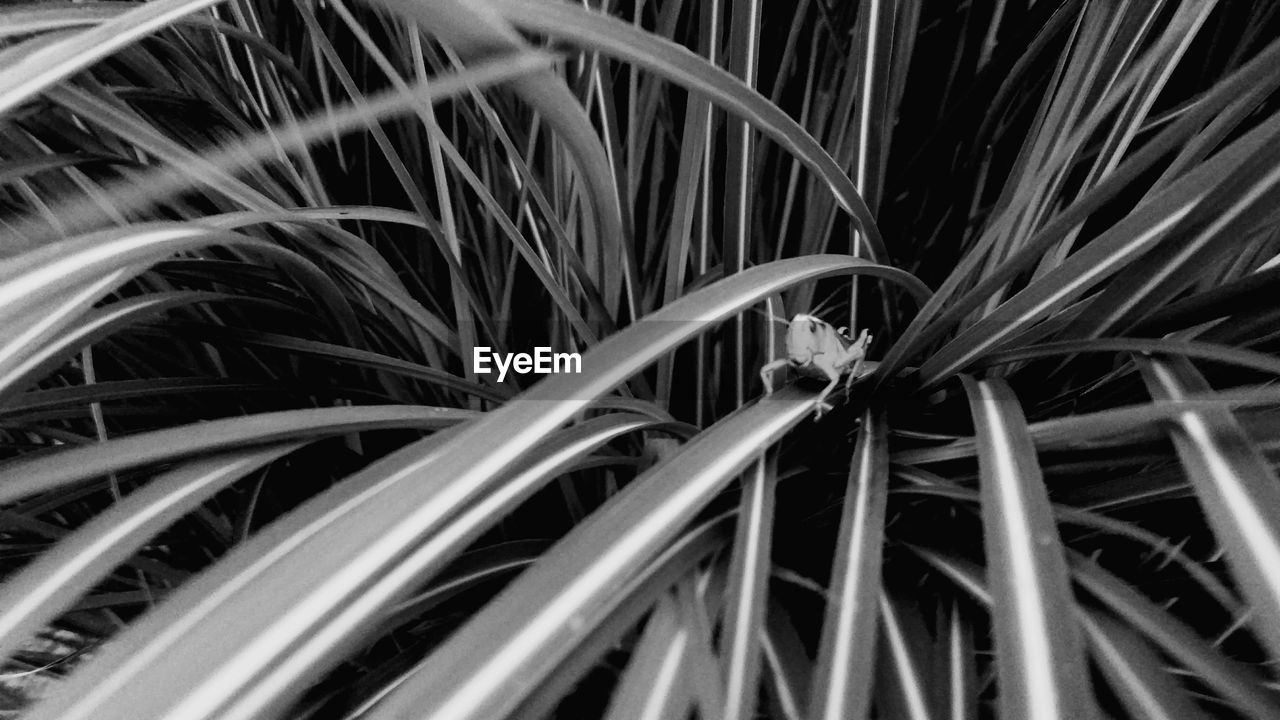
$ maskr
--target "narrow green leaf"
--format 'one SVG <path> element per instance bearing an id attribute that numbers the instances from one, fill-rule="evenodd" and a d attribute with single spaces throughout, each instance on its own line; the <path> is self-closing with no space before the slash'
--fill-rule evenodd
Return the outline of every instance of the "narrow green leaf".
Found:
<path id="1" fill-rule="evenodd" d="M 139 399 L 150 400 L 208 394 L 233 393 L 237 394 L 283 392 L 298 389 L 298 385 L 235 382 L 213 378 L 193 378 L 180 377 L 140 380 L 110 381 L 23 393 L 0 409 L 0 419 L 8 420 L 29 421 L 34 417 L 46 417 L 50 414 L 72 416 L 87 414 L 91 404 Z"/>
<path id="2" fill-rule="evenodd" d="M 1214 343 L 1165 339 L 1127 338 L 1098 338 L 1087 340 L 1069 340 L 1039 343 L 1033 345 L 991 353 L 976 364 L 981 368 L 1017 361 L 1062 355 L 1097 352 L 1125 352 L 1149 355 L 1174 355 L 1192 359 L 1207 360 L 1260 371 L 1280 375 L 1280 359 L 1265 353 Z"/>
<path id="3" fill-rule="evenodd" d="M 1186 135 L 1199 128 L 1207 114 L 1274 72 L 1276 59 L 1280 57 L 1280 42 L 1273 45 L 1214 89 L 1203 105 L 1199 105 L 1138 151 L 1097 186 L 1051 220 L 1013 256 L 958 300 L 952 296 L 971 280 L 972 270 L 986 253 L 979 246 L 971 250 L 939 289 L 934 301 L 921 312 L 884 357 L 887 372 L 893 372 L 926 343 L 937 340 L 989 296 L 1042 256 L 1045 250 L 1084 221 L 1104 203 L 1126 187 Z M 1128 257 L 1119 240 L 1137 239 L 1148 244 L 1153 238 L 1143 232 L 1168 226 L 1171 213 L 1175 220 L 1185 214 L 1187 205 L 1205 194 L 1205 187 L 1218 183 L 1225 174 L 1260 148 L 1265 137 L 1280 127 L 1280 119 L 1273 116 L 1144 201 L 1135 210 L 1075 255 L 1086 256 L 1074 261 L 1069 258 L 1060 269 L 1029 286 L 1005 304 L 1001 310 L 971 327 L 965 334 L 976 333 L 981 325 L 1002 329 L 1001 339 L 1018 331 L 1022 324 L 1010 321 L 1031 306 L 1034 318 L 1061 298 L 1076 295 L 1081 281 L 1096 282 L 1099 263 Z M 972 349 L 972 336 L 954 348 Z M 1054 299 L 1036 307 L 1048 295 Z M 1045 283 L 1056 275 L 1059 280 Z"/>
<path id="4" fill-rule="evenodd" d="M 1126 332 L 1170 300 L 1205 273 L 1206 269 L 1241 251 L 1251 229 L 1271 216 L 1280 185 L 1280 130 L 1270 136 L 1259 151 L 1242 162 L 1226 180 L 1209 191 L 1193 212 L 1181 220 L 1161 242 L 1138 263 L 1130 264 L 1106 289 L 1090 302 L 1085 310 L 1064 333 L 1065 337 L 1090 338 Z"/>
<path id="5" fill-rule="evenodd" d="M 1145 529 L 1134 523 L 1128 522 L 1087 509 L 1074 507 L 1057 502 L 1051 506 L 1057 523 L 1076 525 L 1126 538 L 1142 545 L 1153 555 L 1163 556 L 1164 562 L 1176 564 L 1204 588 L 1205 592 L 1221 605 L 1224 611 L 1236 616 L 1243 612 L 1242 604 L 1234 592 L 1226 587 L 1209 568 L 1187 556 L 1178 546 L 1170 546 L 1168 538 Z M 980 502 L 979 491 L 945 482 L 932 482 L 926 485 L 896 488 L 894 494 L 923 495 L 950 498 L 976 504 Z"/>
<path id="6" fill-rule="evenodd" d="M 256 167 L 278 153 L 300 150 L 312 144 L 357 129 L 366 129 L 369 124 L 409 113 L 421 102 L 435 102 L 467 92 L 470 88 L 501 82 L 518 75 L 545 68 L 550 59 L 543 52 L 531 51 L 516 56 L 478 64 L 458 73 L 435 78 L 428 86 L 416 85 L 410 94 L 395 89 L 367 98 L 365 102 L 334 107 L 326 114 L 273 126 L 262 132 L 202 150 L 200 154 L 212 165 L 228 171 Z M 65 233 L 84 232 L 97 225 L 100 217 L 100 203 L 109 202 L 113 211 L 121 215 L 149 208 L 187 189 L 200 186 L 203 181 L 183 168 L 163 166 L 107 186 L 90 199 L 74 198 L 58 203 L 55 208 Z M 0 236 L 0 258 L 40 246 L 32 239 L 48 232 L 41 222 L 33 221 L 18 227 L 16 232 Z"/>
<path id="7" fill-rule="evenodd" d="M 60 541 L 20 572 L 8 578 L 0 588 L 0 657 L 8 658 L 19 645 L 73 604 L 81 596 L 160 531 L 233 482 L 301 446 L 296 442 L 195 461 L 157 477 Z"/>
<path id="8" fill-rule="evenodd" d="M 991 568 L 994 604 L 993 608 L 1000 689 L 1000 704 L 1002 716 L 1064 720 L 1092 717 L 1096 712 L 1078 625 L 1060 619 L 1074 617 L 1074 603 L 1065 560 L 1033 444 L 1017 400 L 1006 384 L 998 380 L 975 381 L 964 377 L 977 434 L 982 492 L 984 543 Z"/>
<path id="9" fill-rule="evenodd" d="M 720 516 L 699 524 L 687 531 L 659 557 L 618 593 L 623 599 L 606 620 L 600 622 L 578 646 L 548 677 L 514 715 L 525 717 L 546 717 L 572 687 L 578 684 L 588 669 L 617 644 L 619 639 L 653 604 L 657 597 L 677 583 L 679 579 L 694 573 L 696 564 L 721 549 L 731 537 L 731 514 Z"/>
<path id="10" fill-rule="evenodd" d="M 181 18 L 218 4 L 221 0 L 157 0 L 142 5 L 89 29 L 77 32 L 53 44 L 19 59 L 0 73 L 0 115 L 6 114 L 17 105 L 45 89 L 138 40 L 163 29 Z"/>
<path id="11" fill-rule="evenodd" d="M 725 272 L 731 274 L 741 272 L 752 259 L 748 256 L 753 214 L 756 176 L 754 172 L 755 135 L 747 120 L 731 117 L 727 121 L 725 131 L 725 194 L 723 206 L 723 238 L 720 244 Z M 727 51 L 728 69 L 748 87 L 754 89 L 758 70 L 761 35 L 760 23 L 761 5 L 759 0 L 729 0 L 730 36 Z M 745 350 L 748 335 L 744 317 L 735 317 L 727 331 L 728 352 L 724 353 L 722 374 L 733 405 L 739 406 L 744 402 L 747 377 Z"/>
<path id="12" fill-rule="evenodd" d="M 1250 625 L 1275 656 L 1280 656 L 1280 579 L 1274 569 L 1280 566 L 1280 519 L 1275 510 L 1280 507 L 1280 478 L 1228 409 L 1181 413 L 1170 433 L 1179 456 L 1216 537 L 1225 550 L 1233 575 L 1251 606 Z M 1141 359 L 1138 363 L 1151 395 L 1159 401 L 1178 401 L 1190 393 L 1210 391 L 1207 381 L 1184 360 Z"/>
<path id="13" fill-rule="evenodd" d="M 320 438 L 370 430 L 397 428 L 439 429 L 473 418 L 477 413 L 459 409 L 392 405 L 293 410 L 215 420 L 121 437 L 102 443 L 74 448 L 29 459 L 17 459 L 0 466 L 0 504 L 56 489 L 112 472 L 208 453 L 283 442 L 303 438 Z"/>
<path id="14" fill-rule="evenodd" d="M 539 565 L 516 581 L 421 665 L 412 681 L 405 683 L 386 699 L 375 719 L 394 717 L 412 708 L 424 718 L 464 718 L 502 716 L 518 704 L 526 687 L 574 647 L 634 568 L 661 550 L 688 520 L 697 514 L 758 451 L 805 417 L 813 403 L 794 388 L 786 388 L 719 423 L 690 442 L 680 453 L 641 476 L 553 548 Z M 508 627 L 513 631 L 496 636 L 489 628 Z"/>
<path id="15" fill-rule="evenodd" d="M 1206 684 L 1216 690 L 1224 700 L 1251 718 L 1263 720 L 1280 716 L 1280 695 L 1266 686 L 1263 676 L 1214 649 L 1194 631 L 1164 609 L 1142 595 L 1127 582 L 1112 575 L 1087 558 L 1073 554 L 1071 564 L 1074 580 L 1101 601 L 1127 625 L 1143 635 Z"/>
<path id="16" fill-rule="evenodd" d="M 313 263 L 276 245 L 242 235 L 177 223 L 146 223 L 89 234 L 48 245 L 0 268 L 0 326 L 8 329 L 8 340 L 0 340 L 0 379 L 6 376 L 19 364 L 102 297 L 150 265 L 177 252 L 221 244 L 252 249 L 286 266 L 327 310 L 326 316 L 333 320 L 352 344 L 361 345 L 359 326 L 345 297 Z"/>
<path id="17" fill-rule="evenodd" d="M 923 628 L 917 619 L 908 619 L 905 614 L 915 612 L 914 608 L 904 603 L 897 602 L 881 589 L 878 600 L 879 615 L 882 631 L 877 639 L 882 659 L 877 668 L 885 680 L 877 689 L 878 710 L 882 713 L 914 720 L 928 720 L 932 717 L 928 702 L 931 682 L 917 648 L 922 645 Z"/>
<path id="18" fill-rule="evenodd" d="M 1082 613 L 1082 625 L 1088 635 L 1095 656 L 1102 656 L 1098 664 L 1103 671 L 1111 688 L 1117 693 L 1131 717 L 1140 720 L 1193 720 L 1209 717 L 1197 707 L 1166 671 L 1163 662 L 1136 633 L 1126 626 L 1099 613 Z"/>
<path id="19" fill-rule="evenodd" d="M 414 563 L 406 562 L 406 553 L 441 530 L 442 525 L 476 500 L 500 488 L 504 472 L 516 466 L 550 433 L 597 398 L 711 324 L 789 285 L 834 274 L 861 272 L 903 283 L 913 297 L 927 297 L 927 290 L 904 272 L 847 257 L 813 256 L 759 266 L 686 296 L 584 353 L 581 375 L 551 375 L 527 392 L 438 444 L 401 453 L 369 491 L 286 547 L 279 547 L 253 567 L 275 567 L 274 580 L 233 586 L 199 611 L 202 615 L 217 605 L 237 622 L 210 626 L 209 647 L 221 647 L 221 659 L 196 668 L 165 660 L 166 653 L 182 652 L 172 641 L 189 634 L 196 616 L 160 617 L 138 626 L 117 649 L 138 662 L 96 661 L 77 681 L 93 687 L 111 676 L 112 694 L 68 693 L 40 711 L 71 716 L 87 712 L 95 718 L 110 718 L 114 712 L 136 717 L 141 703 L 188 720 L 214 712 L 239 712 L 279 706 L 301 690 L 295 681 L 335 662 L 339 649 L 377 616 L 370 611 L 394 600 L 419 580 Z M 751 431 L 770 437 L 811 412 L 816 396 L 777 394 L 764 407 L 786 407 L 785 419 Z M 272 622 L 272 632 L 262 633 L 245 608 L 259 608 L 278 604 L 291 622 Z M 156 692 L 154 682 L 129 682 L 150 663 L 182 678 L 161 684 L 174 694 Z M 537 666 L 549 672 L 555 652 L 537 655 Z M 498 702 L 518 704 L 519 693 L 496 696 Z M 709 483 L 723 481 L 718 472 L 707 475 Z M 289 655 L 304 640 L 306 652 Z M 527 606 L 519 617 L 530 619 Z"/>
<path id="20" fill-rule="evenodd" d="M 810 694 L 809 716 L 816 719 L 863 718 L 870 712 L 875 664 L 865 661 L 867 649 L 877 647 L 877 610 L 881 592 L 881 567 L 888 479 L 887 423 L 883 412 L 869 410 L 863 413 L 857 444 L 850 465 L 816 670 Z"/>
<path id="21" fill-rule="evenodd" d="M 801 720 L 804 716 L 807 690 L 811 683 L 811 662 L 795 627 L 780 602 L 770 602 L 766 616 L 766 624 L 761 641 L 771 698 L 778 709 L 778 715 L 786 720 Z"/>
<path id="22" fill-rule="evenodd" d="M 1263 720 L 1280 715 L 1280 701 L 1275 692 L 1266 688 L 1258 674 L 1215 651 L 1192 631 L 1161 608 L 1140 595 L 1127 583 L 1112 576 L 1087 559 L 1074 555 L 1071 559 L 1072 578 L 1090 593 L 1097 597 L 1122 619 L 1220 693 L 1225 700 L 1252 718 Z M 984 582 L 982 568 L 972 563 L 931 550 L 912 547 L 915 552 L 975 599 L 990 607 L 993 601 Z M 1101 662 L 1110 662 L 1114 656 L 1108 651 L 1095 649 L 1094 656 Z M 1127 672 L 1123 667 L 1118 672 Z"/>
<path id="23" fill-rule="evenodd" d="M 623 226 L 621 203 L 615 174 L 599 138 L 584 109 L 562 80 L 548 71 L 520 75 L 511 79 L 507 85 L 541 115 L 569 149 L 583 174 L 583 192 L 591 199 L 596 241 L 600 246 L 613 248 L 622 265 L 629 318 L 636 318 L 637 266 L 630 238 L 631 228 Z M 527 46 L 518 33 L 508 25 L 497 3 L 442 0 L 433 3 L 407 2 L 403 0 L 370 0 L 438 34 L 466 59 L 485 59 L 503 51 L 518 52 Z M 611 288 L 605 287 L 602 291 L 609 297 Z"/>
<path id="24" fill-rule="evenodd" d="M 881 262 L 887 257 L 883 242 L 870 212 L 850 179 L 812 137 L 783 111 L 729 73 L 716 67 L 680 45 L 643 31 L 615 18 L 558 0 L 493 0 L 494 8 L 513 23 L 526 29 L 555 36 L 621 59 L 633 62 L 674 82 L 701 93 L 726 109 L 738 114 L 797 157 L 826 183 L 843 208 L 853 216 L 870 243 L 869 259 Z"/>
<path id="25" fill-rule="evenodd" d="M 977 677 L 973 624 L 966 615 L 958 598 L 952 598 L 943 608 L 938 636 L 938 653 L 946 683 L 935 696 L 941 698 L 942 716 L 951 720 L 975 720 L 978 716 Z"/>
<path id="26" fill-rule="evenodd" d="M 669 593 L 659 601 L 646 622 L 644 631 L 612 697 L 606 720 L 642 720 L 650 718 L 682 717 L 689 713 L 691 701 L 683 676 L 688 672 L 688 629 L 681 626 L 676 602 Z"/>
<path id="27" fill-rule="evenodd" d="M 776 457 L 758 459 L 742 478 L 742 494 L 737 515 L 738 521 L 726 590 L 727 608 L 720 647 L 725 667 L 723 712 L 720 716 L 727 720 L 748 720 L 754 716 L 759 689 L 761 654 L 760 640 L 764 626 L 765 610 L 769 601 L 768 582 L 772 567 L 771 549 L 774 530 L 775 489 L 777 480 Z"/>
<path id="28" fill-rule="evenodd" d="M 708 202 L 701 194 L 703 173 L 707 172 L 704 161 L 710 128 L 711 110 L 709 102 L 699 94 L 691 94 L 685 112 L 677 173 L 673 190 L 673 214 L 666 241 L 667 253 L 662 290 L 661 305 L 673 301 L 684 291 L 688 270 L 692 260 L 693 223 L 699 201 Z M 669 397 L 674 365 L 671 358 L 664 358 L 659 362 L 657 387 L 658 399 L 665 402 Z"/>
<path id="29" fill-rule="evenodd" d="M 0 363 L 0 400 L 8 402 L 18 393 L 54 369 L 81 348 L 86 347 L 140 320 L 173 308 L 201 302 L 228 301 L 273 304 L 267 301 L 222 293 L 214 293 L 195 291 L 152 293 L 143 297 L 123 299 L 100 308 L 87 310 L 76 317 L 68 317 L 64 326 L 56 333 L 48 333 L 48 342 L 13 348 L 14 354 L 8 363 Z"/>

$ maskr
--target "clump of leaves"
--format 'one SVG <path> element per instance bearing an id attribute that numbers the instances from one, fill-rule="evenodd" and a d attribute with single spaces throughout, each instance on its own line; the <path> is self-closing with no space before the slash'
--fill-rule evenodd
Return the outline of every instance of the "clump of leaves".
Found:
<path id="1" fill-rule="evenodd" d="M 1280 22 L 1267 2 L 810 3 L 682 2 L 575 4 L 552 0 L 294 3 L 158 1 L 18 4 L 0 12 L 0 559 L 4 710 L 36 718 L 555 717 L 1280 717 L 1274 663 L 1280 651 L 1280 491 L 1275 470 L 1277 344 Z M 756 369 L 783 352 L 779 319 L 803 310 L 875 335 L 868 366 L 832 413 L 813 420 L 818 386 L 799 380 L 762 397 Z M 524 353 L 539 345 L 582 353 L 582 373 L 497 380 L 471 365 L 475 347 Z"/>

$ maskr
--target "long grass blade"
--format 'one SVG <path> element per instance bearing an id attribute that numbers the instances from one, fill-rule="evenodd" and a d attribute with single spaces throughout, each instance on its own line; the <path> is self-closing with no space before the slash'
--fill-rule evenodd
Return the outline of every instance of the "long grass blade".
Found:
<path id="1" fill-rule="evenodd" d="M 424 716 L 456 719 L 504 715 L 520 701 L 521 688 L 573 648 L 610 600 L 612 593 L 636 565 L 657 552 L 763 447 L 804 417 L 813 402 L 789 387 L 734 415 L 701 434 L 675 457 L 649 471 L 558 544 L 539 566 L 523 576 L 505 594 L 486 607 L 418 670 L 418 676 L 387 699 L 375 718 L 390 718 L 414 708 Z M 488 631 L 495 625 L 519 629 L 500 637 Z"/>
<path id="2" fill-rule="evenodd" d="M 754 717 L 757 700 L 765 613 L 769 601 L 768 582 L 772 567 L 771 552 L 774 529 L 774 496 L 777 479 L 775 458 L 760 458 L 742 478 L 742 493 L 726 591 L 727 607 L 721 644 L 725 668 L 723 714 L 724 720 L 740 720 Z"/>
<path id="3" fill-rule="evenodd" d="M 509 87 L 534 108 L 556 132 L 569 149 L 584 175 L 583 191 L 591 200 L 596 240 L 601 246 L 612 246 L 622 265 L 629 318 L 637 317 L 636 295 L 638 270 L 628 228 L 623 225 L 621 201 L 614 171 L 603 146 L 584 109 L 562 81 L 548 71 L 515 77 L 509 83 Z M 517 52 L 525 49 L 525 43 L 495 10 L 502 10 L 496 3 L 445 0 L 429 3 L 376 0 L 376 3 L 445 37 L 465 59 L 484 59 L 502 51 Z M 612 288 L 604 287 L 607 298 Z"/>
<path id="4" fill-rule="evenodd" d="M 171 712 L 188 719 L 211 713 L 255 712 L 285 702 L 284 687 L 296 687 L 294 678 L 321 663 L 332 663 L 344 640 L 375 616 L 348 603 L 361 594 L 370 608 L 385 605 L 415 581 L 414 565 L 402 566 L 407 548 L 429 538 L 449 519 L 474 500 L 493 491 L 503 475 L 560 425 L 601 395 L 708 325 L 792 283 L 844 272 L 863 272 L 904 283 L 913 296 L 928 293 L 903 272 L 850 258 L 819 256 L 778 262 L 748 270 L 675 302 L 582 355 L 583 374 L 550 376 L 521 397 L 488 414 L 422 456 L 403 451 L 390 469 L 380 469 L 372 490 L 313 530 L 296 546 L 278 547 L 293 569 L 275 576 L 288 582 L 248 584 L 210 600 L 194 615 L 169 618 L 138 629 L 132 643 L 118 645 L 134 662 L 99 666 L 104 676 L 125 677 L 144 670 L 150 661 L 185 676 L 193 669 L 162 660 L 179 633 L 189 633 L 189 624 L 216 605 L 233 617 L 246 618 L 240 607 L 281 606 L 281 613 L 296 612 L 289 624 L 270 617 L 272 631 L 264 634 L 256 624 L 240 622 L 243 641 L 223 625 L 211 641 L 222 645 L 227 656 L 220 672 L 201 668 L 202 690 L 192 691 L 193 676 L 167 686 L 188 689 L 169 697 L 116 680 L 106 685 L 86 674 L 83 683 L 121 689 L 123 695 L 72 693 L 62 698 L 70 707 L 44 711 L 109 717 L 113 707 L 133 715 L 142 699 L 128 696 L 141 691 L 157 713 Z M 264 663 L 290 652 L 304 639 L 309 649 L 267 677 Z M 329 625 L 330 612 L 346 606 L 350 613 L 338 624 Z M 801 402 L 793 422 L 817 399 L 812 396 Z M 350 542 L 352 537 L 376 534 L 366 544 Z M 407 482 L 414 477 L 435 478 L 431 483 Z M 262 568 L 277 562 L 269 552 Z M 318 635 L 318 628 L 327 626 L 331 634 Z M 315 578 L 303 581 L 299 572 Z M 365 593 L 372 583 L 377 592 Z M 495 447 L 494 437 L 505 438 Z"/>
<path id="5" fill-rule="evenodd" d="M 218 4 L 221 0 L 159 0 L 143 5 L 87 30 L 83 30 L 19 59 L 0 74 L 0 114 L 6 113 L 14 107 L 44 89 L 145 36 L 157 32 L 181 18 Z"/>
<path id="6" fill-rule="evenodd" d="M 1179 414 L 1176 428 L 1171 434 L 1175 447 L 1218 541 L 1222 544 L 1238 584 L 1252 606 L 1251 626 L 1273 654 L 1280 654 L 1280 580 L 1273 570 L 1280 562 L 1280 521 L 1273 510 L 1280 506 L 1280 479 L 1228 410 Z M 1152 395 L 1158 400 L 1179 400 L 1190 392 L 1206 392 L 1210 387 L 1200 374 L 1185 361 L 1143 360 L 1138 363 Z"/>
<path id="7" fill-rule="evenodd" d="M 1210 647 L 1188 627 L 1117 579 L 1088 560 L 1074 556 L 1071 565 L 1074 579 L 1090 593 L 1098 597 L 1118 616 L 1216 690 L 1237 709 L 1258 720 L 1274 716 L 1279 707 L 1277 695 L 1263 687 L 1252 670 L 1224 656 Z M 991 607 L 992 598 L 984 582 L 982 568 L 966 561 L 932 550 L 912 548 L 925 560 L 977 601 Z M 1095 657 L 1101 662 L 1110 662 L 1114 656 L 1108 649 L 1094 649 Z M 1113 670 L 1122 674 L 1129 672 L 1123 666 Z"/>
<path id="8" fill-rule="evenodd" d="M 283 442 L 299 438 L 334 436 L 369 430 L 397 428 L 436 429 L 447 427 L 474 418 L 478 413 L 459 409 L 391 405 L 292 410 L 215 420 L 116 438 L 104 443 L 68 449 L 45 455 L 15 460 L 0 466 L 0 475 L 6 479 L 0 486 L 0 504 L 78 483 L 111 472 L 213 452 Z"/>
<path id="9" fill-rule="evenodd" d="M 1207 717 L 1165 671 L 1161 660 L 1136 633 L 1125 626 L 1100 614 L 1081 614 L 1082 625 L 1090 640 L 1094 654 L 1105 657 L 1099 664 L 1106 675 L 1109 685 L 1120 697 L 1131 717 L 1146 720 L 1171 720 L 1203 718 Z"/>
<path id="10" fill-rule="evenodd" d="M 881 682 L 877 689 L 877 702 L 880 712 L 914 720 L 929 720 L 932 716 L 928 704 L 930 683 L 918 649 L 922 646 L 923 628 L 915 618 L 908 619 L 906 614 L 915 611 L 910 606 L 896 602 L 882 590 L 878 602 L 881 630 L 878 641 L 885 660 L 879 667 Z"/>
<path id="11" fill-rule="evenodd" d="M 977 433 L 983 501 L 984 543 L 991 567 L 996 645 L 1002 649 L 997 656 L 1002 716 L 1046 719 L 1091 717 L 1096 713 L 1078 625 L 1059 619 L 1075 615 L 1065 560 L 1035 452 L 1023 415 L 1011 390 L 1002 381 L 965 379 Z"/>
<path id="12" fill-rule="evenodd" d="M 606 720 L 653 720 L 686 715 L 690 708 L 689 691 L 685 684 L 688 660 L 689 630 L 681 626 L 676 601 L 668 595 L 659 601 L 646 623 L 644 631 L 613 696 Z"/>
<path id="13" fill-rule="evenodd" d="M 657 559 L 647 567 L 619 593 L 623 600 L 610 614 L 608 618 L 597 625 L 579 645 L 577 650 L 560 664 L 516 714 L 529 717 L 544 717 L 604 654 L 618 644 L 619 638 L 651 608 L 657 598 L 684 577 L 694 574 L 696 564 L 723 548 L 732 535 L 731 515 L 724 515 L 700 524 L 684 533 Z M 682 605 L 691 599 L 682 598 Z"/>
<path id="14" fill-rule="evenodd" d="M 740 114 L 757 129 L 777 142 L 798 158 L 826 183 L 843 208 L 855 218 L 870 244 L 869 260 L 881 262 L 886 258 L 883 241 L 870 213 L 851 180 L 811 136 L 784 112 L 728 73 L 709 64 L 707 60 L 674 43 L 644 32 L 614 18 L 555 0 L 496 0 L 495 7 L 511 22 L 526 29 L 552 34 L 616 57 L 636 63 L 692 90 L 697 90 L 727 110 Z"/>
<path id="15" fill-rule="evenodd" d="M 826 613 L 813 687 L 810 692 L 810 717 L 828 720 L 865 717 L 870 710 L 874 675 L 872 664 L 858 661 L 859 653 L 876 645 L 880 581 L 888 479 L 888 461 L 886 419 L 883 413 L 867 410 L 863 415 L 858 441 L 851 461 Z"/>
<path id="16" fill-rule="evenodd" d="M 1248 716 L 1260 720 L 1273 717 L 1280 711 L 1280 695 L 1265 686 L 1257 672 L 1214 649 L 1192 629 L 1121 580 L 1085 558 L 1074 556 L 1071 561 L 1073 575 L 1078 584 L 1102 602 L 1120 619 L 1190 671 L 1196 677 L 1217 691 L 1223 699 Z"/>
<path id="17" fill-rule="evenodd" d="M 288 443 L 211 459 L 195 461 L 155 479 L 61 541 L 52 549 L 0 586 L 0 657 L 8 657 L 17 646 L 71 605 L 105 575 L 135 552 L 156 533 L 231 483 L 301 446 L 297 443 Z"/>

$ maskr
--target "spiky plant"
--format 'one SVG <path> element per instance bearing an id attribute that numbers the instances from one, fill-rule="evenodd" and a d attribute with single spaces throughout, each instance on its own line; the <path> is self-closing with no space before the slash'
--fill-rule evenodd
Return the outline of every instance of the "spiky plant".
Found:
<path id="1" fill-rule="evenodd" d="M 4 712 L 43 719 L 660 717 L 664 718 L 1280 718 L 1280 492 L 1276 472 L 1279 360 L 1280 6 L 1270 2 L 1055 0 L 964 3 L 480 0 L 54 2 L 0 6 L 0 555 Z M 813 419 L 819 385 L 800 380 L 762 396 L 757 369 L 784 351 L 776 318 L 814 309 L 830 322 L 872 332 L 871 361 L 830 413 Z M 524 353 L 540 346 L 581 354 L 581 374 L 478 374 L 475 348 Z"/>

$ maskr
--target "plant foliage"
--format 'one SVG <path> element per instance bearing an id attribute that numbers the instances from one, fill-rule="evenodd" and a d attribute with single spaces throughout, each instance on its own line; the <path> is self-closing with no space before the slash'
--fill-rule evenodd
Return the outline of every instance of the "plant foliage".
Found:
<path id="1" fill-rule="evenodd" d="M 1210 0 L 1005 0 L 971 3 L 481 0 L 55 2 L 0 5 L 0 713 L 43 719 L 670 717 L 726 718 L 1280 718 L 1280 480 L 1278 476 L 1280 328 L 1280 4 Z M 820 384 L 801 378 L 765 395 L 757 369 L 785 352 L 781 321 L 801 311 L 874 335 L 869 361 L 827 414 L 815 418 Z M 581 354 L 581 373 L 497 376 L 476 371 L 475 348 L 530 353 L 536 346 Z"/>

